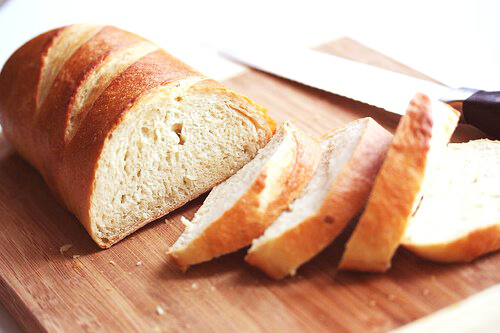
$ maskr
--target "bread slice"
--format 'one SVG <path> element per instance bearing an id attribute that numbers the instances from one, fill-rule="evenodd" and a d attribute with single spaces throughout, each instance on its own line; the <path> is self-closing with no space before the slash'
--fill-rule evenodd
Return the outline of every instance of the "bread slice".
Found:
<path id="1" fill-rule="evenodd" d="M 337 237 L 347 224 L 365 204 L 374 180 L 393 136 L 370 118 L 365 118 L 353 122 L 325 136 L 321 143 L 323 153 L 320 164 L 313 177 L 303 192 L 281 216 L 265 231 L 264 235 L 254 241 L 245 260 L 277 280 L 289 274 L 293 275 L 298 267 L 318 253 Z"/>
<path id="2" fill-rule="evenodd" d="M 486 253 L 500 250 L 500 141 L 492 141 L 484 139 L 456 144 L 449 144 L 437 172 L 435 179 L 430 185 L 417 211 L 410 221 L 404 238 L 402 242 L 404 246 L 418 255 L 431 260 L 445 262 L 463 262 L 470 261 Z"/>
<path id="3" fill-rule="evenodd" d="M 0 116 L 4 134 L 17 151 L 39 171 L 55 195 L 81 222 L 98 245 L 107 248 L 147 223 L 160 217 L 207 191 L 233 174 L 254 157 L 259 149 L 269 141 L 274 131 L 274 124 L 265 109 L 245 97 L 204 76 L 143 38 L 111 26 L 75 25 L 53 30 L 36 37 L 17 50 L 6 63 L 0 75 Z"/>
<path id="4" fill-rule="evenodd" d="M 458 112 L 446 104 L 430 100 L 426 95 L 417 94 L 411 102 L 405 114 L 401 119 L 395 133 L 393 141 L 370 196 L 367 206 L 347 244 L 340 265 L 340 269 L 381 272 L 390 268 L 391 260 L 398 246 L 405 231 L 408 221 L 420 202 L 423 193 L 436 168 L 438 162 L 456 126 L 459 116 Z"/>
<path id="5" fill-rule="evenodd" d="M 186 229 L 169 251 L 171 256 L 182 270 L 186 270 L 190 265 L 210 260 L 221 255 L 238 250 L 250 244 L 252 240 L 262 234 L 268 225 L 274 221 L 277 217 L 300 192 L 310 179 L 316 168 L 321 157 L 321 149 L 318 142 L 308 136 L 289 122 L 285 122 L 278 130 L 267 146 L 260 150 L 256 157 L 225 182 L 214 188 L 196 214 L 191 222 L 185 221 Z"/>

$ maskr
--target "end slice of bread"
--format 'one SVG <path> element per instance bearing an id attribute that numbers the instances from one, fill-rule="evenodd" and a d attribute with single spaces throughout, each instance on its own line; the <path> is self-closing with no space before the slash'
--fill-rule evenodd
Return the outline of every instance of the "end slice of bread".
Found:
<path id="1" fill-rule="evenodd" d="M 230 178 L 214 188 L 196 214 L 191 222 L 185 222 L 186 227 L 183 233 L 170 250 L 170 255 L 178 265 L 184 271 L 191 265 L 210 260 L 221 255 L 235 251 L 250 244 L 253 239 L 261 235 L 264 231 L 302 190 L 313 174 L 321 157 L 321 149 L 318 142 L 301 131 L 290 122 L 286 122 L 281 126 L 268 144 L 258 152 L 257 156 Z"/>
<path id="2" fill-rule="evenodd" d="M 202 194 L 231 176 L 252 159 L 271 137 L 271 130 L 260 113 L 259 107 L 240 95 L 226 89 L 214 81 L 195 77 L 181 80 L 156 88 L 137 99 L 105 141 L 97 162 L 89 210 L 85 212 L 85 206 L 68 206 L 80 216 L 90 215 L 89 231 L 96 242 L 103 247 L 108 247 L 144 225 L 170 212 Z M 82 159 L 78 154 L 79 144 L 84 141 L 81 133 L 91 133 L 94 122 L 86 121 L 67 148 L 67 154 L 79 159 L 74 161 L 73 165 Z M 62 169 L 66 172 L 60 187 L 65 194 L 73 189 L 63 186 L 69 186 L 73 168 Z"/>
<path id="3" fill-rule="evenodd" d="M 293 275 L 298 267 L 318 253 L 337 237 L 348 223 L 363 206 L 367 199 L 374 180 L 393 136 L 369 117 L 353 122 L 325 136 L 321 143 L 323 154 L 320 164 L 313 177 L 299 198 L 294 201 L 289 210 L 283 213 L 266 231 L 264 235 L 254 241 L 245 260 L 277 280 L 289 274 Z"/>
<path id="4" fill-rule="evenodd" d="M 378 272 L 383 272 L 390 268 L 391 260 L 403 236 L 410 218 L 418 206 L 427 184 L 432 178 L 440 158 L 456 126 L 459 116 L 458 112 L 444 103 L 431 101 L 428 97 L 422 94 L 417 94 L 410 103 L 406 113 L 401 119 L 381 170 L 377 178 L 366 208 L 346 246 L 340 265 L 340 269 Z"/>
<path id="5" fill-rule="evenodd" d="M 495 251 L 500 249 L 500 141 L 493 141 L 484 139 L 456 144 L 449 144 L 439 167 L 435 178 L 425 195 L 415 215 L 411 218 L 402 244 L 407 248 L 420 256 L 431 260 L 445 262 L 465 262 L 470 261 L 484 254 Z"/>

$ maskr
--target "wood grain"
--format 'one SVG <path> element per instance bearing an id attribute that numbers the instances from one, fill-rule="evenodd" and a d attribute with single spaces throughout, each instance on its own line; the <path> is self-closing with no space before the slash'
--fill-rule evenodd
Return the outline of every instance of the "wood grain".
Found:
<path id="1" fill-rule="evenodd" d="M 25 331 L 90 331 L 241 332 L 275 331 L 288 332 L 310 331 L 319 332 L 383 332 L 408 323 L 500 282 L 500 253 L 489 255 L 466 265 L 443 265 L 426 262 L 403 250 L 398 251 L 391 270 L 386 274 L 336 273 L 336 267 L 346 238 L 345 234 L 316 258 L 300 269 L 297 276 L 281 282 L 274 282 L 243 262 L 244 250 L 194 267 L 185 274 L 180 273 L 164 253 L 182 231 L 181 215 L 190 219 L 204 198 L 198 199 L 164 218 L 152 223 L 108 250 L 99 250 L 76 219 L 57 204 L 39 175 L 17 155 L 11 151 L 4 139 L 0 137 L 0 219 L 3 231 L 0 235 L 0 299 Z M 360 117 L 371 116 L 392 132 L 400 117 L 349 99 L 323 92 L 255 71 L 250 71 L 227 82 L 229 86 L 242 92 L 269 108 L 271 115 L 278 121 L 293 119 L 297 125 L 313 135 L 318 135 Z M 349 39 L 341 39 L 324 46 L 321 50 L 423 78 L 428 78 Z M 454 137 L 454 141 L 483 136 L 478 130 L 461 126 Z M 70 250 L 61 255 L 60 247 L 65 244 L 74 244 Z M 165 311 L 161 316 L 157 310 L 158 305 Z"/>
<path id="2" fill-rule="evenodd" d="M 489 332 L 498 332 L 500 325 L 500 318 L 498 315 L 498 307 L 496 306 L 500 301 L 500 283 L 482 291 L 464 300 L 449 306 L 423 318 L 419 319 L 390 332 L 393 333 L 409 333 L 432 332 L 440 332 L 471 333 L 480 332 L 484 333 Z"/>

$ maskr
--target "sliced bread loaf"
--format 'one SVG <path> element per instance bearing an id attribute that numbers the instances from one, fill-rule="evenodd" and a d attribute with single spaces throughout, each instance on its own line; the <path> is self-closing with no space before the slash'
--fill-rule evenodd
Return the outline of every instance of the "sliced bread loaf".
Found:
<path id="1" fill-rule="evenodd" d="M 323 154 L 319 165 L 313 177 L 301 195 L 292 204 L 289 210 L 283 213 L 265 232 L 262 236 L 254 241 L 245 261 L 262 270 L 275 279 L 280 279 L 289 274 L 293 275 L 298 267 L 318 253 L 337 237 L 347 224 L 365 204 L 374 180 L 393 136 L 370 118 L 365 118 L 353 122 L 325 136 L 321 143 Z"/>
<path id="2" fill-rule="evenodd" d="M 264 109 L 247 98 L 202 75 L 148 41 L 133 34 L 110 26 L 72 25 L 47 32 L 26 43 L 11 56 L 0 73 L 0 120 L 5 136 L 18 152 L 40 172 L 55 195 L 80 221 L 99 246 L 108 247 L 149 222 L 171 211 L 203 193 L 230 176 L 254 157 L 258 150 L 268 142 L 274 130 L 274 124 Z"/>
<path id="3" fill-rule="evenodd" d="M 418 93 L 411 102 L 406 113 L 401 119 L 395 133 L 393 141 L 370 196 L 367 206 L 346 246 L 340 265 L 340 269 L 384 272 L 390 267 L 391 260 L 404 234 L 408 221 L 420 202 L 422 195 L 453 132 L 459 117 L 458 112 L 444 103 L 431 101 L 427 96 Z"/>
<path id="4" fill-rule="evenodd" d="M 411 219 L 402 244 L 407 248 L 418 255 L 431 260 L 446 262 L 459 262 L 472 260 L 483 254 L 500 249 L 500 141 L 492 141 L 484 139 L 457 144 L 449 144 L 447 148 L 434 180 L 430 185 L 416 213 Z"/>
<path id="5" fill-rule="evenodd" d="M 318 142 L 308 136 L 288 121 L 280 127 L 267 146 L 260 150 L 256 157 L 230 178 L 214 188 L 196 214 L 191 222 L 185 220 L 185 230 L 170 250 L 170 255 L 182 270 L 186 270 L 190 265 L 210 260 L 221 255 L 235 251 L 250 244 L 252 240 L 262 234 L 268 225 L 274 221 L 277 217 L 300 192 L 310 179 L 318 164 L 321 156 L 321 149 Z"/>

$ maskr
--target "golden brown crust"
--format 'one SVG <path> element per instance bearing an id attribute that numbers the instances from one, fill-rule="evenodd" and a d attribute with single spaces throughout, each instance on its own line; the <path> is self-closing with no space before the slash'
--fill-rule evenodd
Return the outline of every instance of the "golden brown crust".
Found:
<path id="1" fill-rule="evenodd" d="M 421 257 L 434 261 L 443 262 L 468 262 L 488 253 L 500 250 L 500 224 L 499 224 L 476 230 L 455 240 L 448 243 L 441 243 L 424 245 L 420 244 L 416 245 L 409 242 L 402 245 Z"/>
<path id="2" fill-rule="evenodd" d="M 366 208 L 353 234 L 347 244 L 346 249 L 340 264 L 339 269 L 383 272 L 390 268 L 390 262 L 402 238 L 409 219 L 419 201 L 427 170 L 429 154 L 432 144 L 444 148 L 452 134 L 458 119 L 458 113 L 450 107 L 440 103 L 434 105 L 438 110 L 432 110 L 433 105 L 428 97 L 418 93 L 411 102 L 406 114 L 402 117 L 397 129 L 386 159 L 376 180 Z M 437 128 L 443 138 L 434 143 L 435 137 L 433 128 Z M 438 120 L 434 112 L 443 112 L 443 119 Z"/>
<path id="3" fill-rule="evenodd" d="M 249 245 L 251 241 L 262 234 L 265 230 L 300 193 L 312 176 L 320 160 L 321 152 L 318 142 L 296 128 L 292 133 L 295 142 L 294 151 L 295 157 L 292 165 L 283 172 L 278 182 L 271 185 L 281 187 L 280 196 L 269 204 L 265 210 L 260 210 L 260 196 L 266 185 L 266 169 L 262 172 L 244 195 L 228 210 L 219 218 L 211 223 L 207 229 L 184 249 L 169 253 L 181 270 L 185 271 L 191 265 L 210 260 L 221 255 L 235 251 Z"/>
<path id="4" fill-rule="evenodd" d="M 45 33 L 29 41 L 17 50 L 7 61 L 3 67 L 0 76 L 0 114 L 3 133 L 9 141 L 22 156 L 25 159 L 38 169 L 41 169 L 41 162 L 33 151 L 33 141 L 32 137 L 33 129 L 32 125 L 33 117 L 37 107 L 37 94 L 43 68 L 45 64 L 44 57 L 51 45 L 57 37 L 66 28 L 59 28 Z"/>
<path id="5" fill-rule="evenodd" d="M 97 237 L 92 227 L 89 215 L 89 210 L 99 157 L 106 143 L 129 110 L 144 96 L 157 87 L 173 84 L 177 81 L 191 77 L 205 78 L 199 73 L 162 50 L 155 51 L 141 58 L 116 77 L 95 101 L 80 124 L 71 140 L 65 140 L 65 132 L 70 115 L 70 110 L 75 97 L 88 75 L 108 57 L 118 51 L 147 40 L 113 27 L 104 27 L 77 49 L 64 63 L 50 88 L 47 97 L 38 111 L 36 103 L 39 83 L 45 63 L 45 56 L 56 38 L 68 27 L 64 27 L 46 33 L 31 40 L 13 54 L 4 67 L 0 76 L 0 113 L 3 129 L 7 138 L 22 156 L 38 169 L 56 196 L 80 221 L 98 244 L 102 247 L 108 247 L 113 244 L 104 242 Z M 271 124 L 263 123 L 264 138 L 271 135 Z M 240 95 L 233 93 L 237 98 L 244 99 Z M 261 107 L 256 108 L 259 112 L 263 112 Z M 126 236 L 122 234 L 116 241 Z"/>
<path id="6" fill-rule="evenodd" d="M 280 279 L 289 274 L 293 275 L 298 267 L 318 253 L 335 239 L 365 203 L 375 178 L 385 156 L 386 151 L 392 139 L 392 135 L 371 119 L 365 119 L 367 125 L 348 163 L 344 165 L 334 181 L 330 186 L 330 190 L 317 213 L 309 218 L 301 222 L 278 237 L 267 241 L 254 250 L 249 252 L 245 259 L 248 263 L 259 268 L 274 279 Z"/>
<path id="7" fill-rule="evenodd" d="M 69 122 L 71 108 L 75 97 L 81 88 L 86 79 L 105 59 L 121 49 L 129 47 L 145 40 L 134 35 L 112 27 L 105 27 L 75 52 L 66 62 L 60 71 L 49 90 L 47 97 L 37 113 L 33 123 L 34 135 L 38 144 L 36 149 L 37 153 L 44 162 L 42 172 L 46 181 L 60 199 L 63 194 L 60 189 L 60 183 L 59 171 L 62 166 L 57 166 L 65 161 L 62 157 L 68 143 L 65 138 L 65 132 Z"/>

